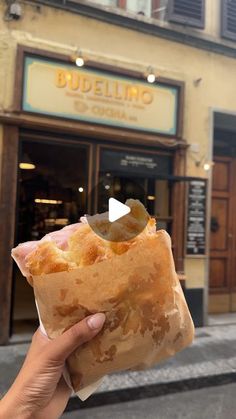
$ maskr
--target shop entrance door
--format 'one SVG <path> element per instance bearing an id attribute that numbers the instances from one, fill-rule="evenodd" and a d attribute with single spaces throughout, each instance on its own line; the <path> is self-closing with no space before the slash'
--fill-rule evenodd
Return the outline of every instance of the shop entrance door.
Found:
<path id="1" fill-rule="evenodd" d="M 18 199 L 16 215 L 16 244 L 32 240 L 39 240 L 46 234 L 59 229 L 69 224 L 78 222 L 79 218 L 90 211 L 89 192 L 90 186 L 89 165 L 91 148 L 89 144 L 78 143 L 69 139 L 62 140 L 54 138 L 48 139 L 44 137 L 39 138 L 33 134 L 28 134 L 22 135 L 18 182 Z M 37 315 L 34 300 L 33 291 L 21 274 L 15 264 L 14 269 L 12 318 L 11 327 L 12 333 L 22 334 L 33 331 L 37 322 Z"/>
<path id="2" fill-rule="evenodd" d="M 236 217 L 235 213 L 236 205 L 236 158 L 216 156 L 214 160 L 213 174 L 212 193 L 211 227 L 210 240 L 210 258 L 209 309 L 209 313 L 236 311 Z"/>

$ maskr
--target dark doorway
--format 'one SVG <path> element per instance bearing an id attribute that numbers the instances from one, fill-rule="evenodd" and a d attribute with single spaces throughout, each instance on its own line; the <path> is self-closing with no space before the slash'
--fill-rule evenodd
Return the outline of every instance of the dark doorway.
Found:
<path id="1" fill-rule="evenodd" d="M 16 219 L 16 244 L 27 241 L 41 239 L 44 235 L 69 224 L 77 222 L 81 216 L 87 213 L 89 180 L 89 146 L 78 144 L 68 144 L 56 142 L 36 141 L 21 139 L 21 152 L 19 164 L 18 191 L 18 201 Z M 13 333 L 29 332 L 34 327 L 37 320 L 33 291 L 21 274 L 19 269 L 15 267 L 14 278 L 12 328 Z"/>

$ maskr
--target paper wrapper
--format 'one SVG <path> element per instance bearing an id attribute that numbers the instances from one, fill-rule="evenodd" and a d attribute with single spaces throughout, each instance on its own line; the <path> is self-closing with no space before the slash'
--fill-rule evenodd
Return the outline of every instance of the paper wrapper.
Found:
<path id="1" fill-rule="evenodd" d="M 138 370 L 150 367 L 154 364 L 171 356 L 192 342 L 194 330 L 193 324 L 175 269 L 171 249 L 171 243 L 168 234 L 164 231 L 160 231 L 133 247 L 123 254 L 99 263 L 70 271 L 33 277 L 33 286 L 42 322 L 48 336 L 53 339 L 86 316 L 98 312 L 105 312 L 106 320 L 103 330 L 94 338 L 77 349 L 68 359 L 67 366 L 73 388 L 75 392 L 91 386 L 107 374 L 124 370 Z"/>

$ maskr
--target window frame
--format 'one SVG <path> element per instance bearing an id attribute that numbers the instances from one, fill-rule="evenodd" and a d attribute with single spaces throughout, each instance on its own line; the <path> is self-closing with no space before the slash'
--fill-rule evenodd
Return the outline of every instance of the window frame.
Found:
<path id="1" fill-rule="evenodd" d="M 193 18 L 186 17 L 182 15 L 178 14 L 177 15 L 174 11 L 175 2 L 179 0 L 169 0 L 167 10 L 167 20 L 170 22 L 182 24 L 199 29 L 204 29 L 205 27 L 206 6 L 206 2 L 205 0 L 201 0 L 202 2 L 202 6 L 201 4 L 202 10 L 201 18 L 200 20 Z"/>

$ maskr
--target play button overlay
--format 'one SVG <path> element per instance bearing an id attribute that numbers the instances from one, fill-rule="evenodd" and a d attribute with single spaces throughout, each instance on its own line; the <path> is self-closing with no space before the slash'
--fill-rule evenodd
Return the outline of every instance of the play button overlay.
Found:
<path id="1" fill-rule="evenodd" d="M 97 210 L 98 214 L 92 215 L 86 215 L 86 219 L 89 225 L 96 235 L 105 240 L 112 242 L 122 242 L 132 240 L 144 230 L 148 222 L 149 218 L 145 208 L 147 204 L 145 200 L 146 192 L 143 187 L 142 182 L 135 179 L 126 177 L 123 179 L 110 173 L 105 173 L 100 175 L 100 181 L 90 192 L 90 200 L 97 202 Z M 144 207 L 140 202 L 144 203 Z"/>
<path id="2" fill-rule="evenodd" d="M 108 212 L 108 216 L 109 222 L 113 223 L 114 222 L 118 220 L 124 216 L 130 213 L 131 211 L 130 207 L 122 203 L 116 199 L 114 198 L 110 198 L 109 200 L 109 204 L 108 208 L 109 208 Z"/>

